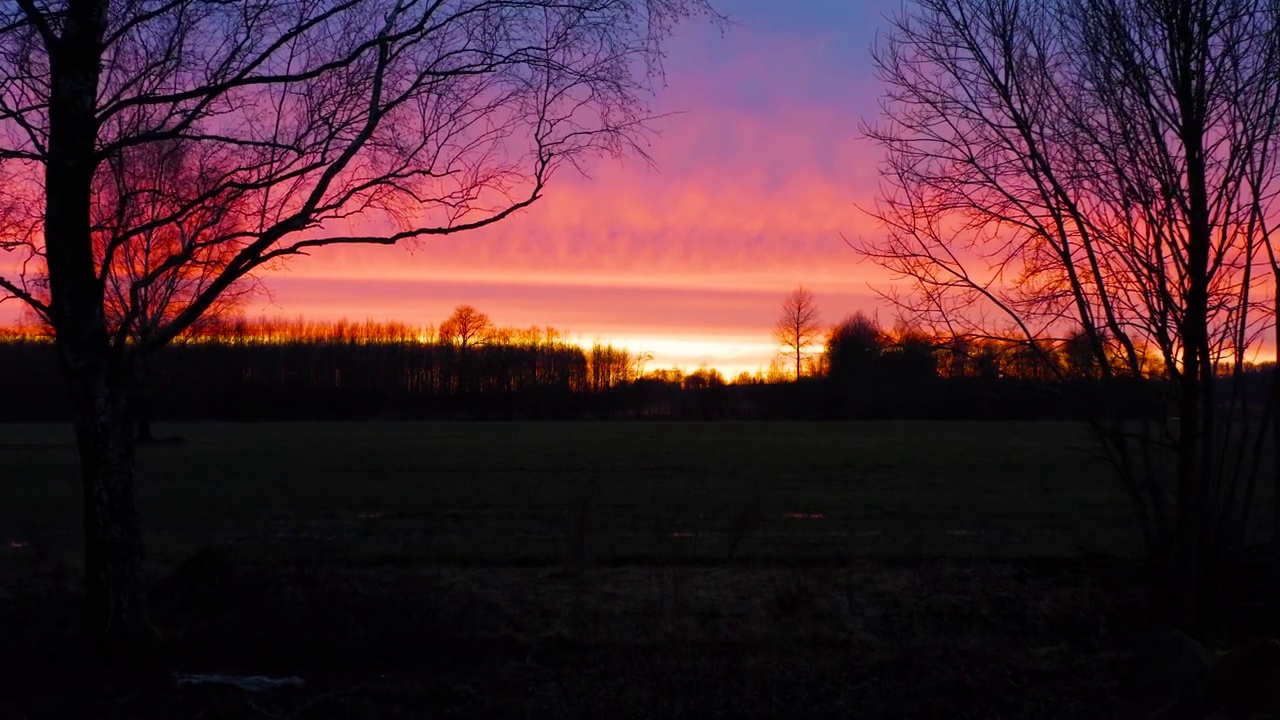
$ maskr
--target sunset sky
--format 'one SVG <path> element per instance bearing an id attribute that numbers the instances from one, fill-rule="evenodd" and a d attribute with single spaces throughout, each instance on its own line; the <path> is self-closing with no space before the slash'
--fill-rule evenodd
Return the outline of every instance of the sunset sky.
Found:
<path id="1" fill-rule="evenodd" d="M 482 231 L 423 242 L 412 248 L 325 248 L 264 277 L 271 295 L 249 308 L 250 315 L 439 323 L 459 303 L 473 304 L 502 326 L 552 326 L 583 342 L 608 341 L 655 355 L 652 367 L 717 367 L 728 375 L 766 367 L 778 351 L 769 333 L 785 294 L 800 282 L 814 290 L 825 321 L 833 323 L 854 310 L 876 311 L 879 304 L 868 284 L 883 272 L 859 259 L 840 237 L 862 237 L 875 228 L 854 205 L 870 204 L 877 182 L 875 149 L 858 136 L 858 120 L 876 116 L 879 91 L 872 75 L 868 49 L 897 0 L 717 0 L 716 7 L 733 19 L 725 33 L 705 20 L 685 25 L 669 45 L 666 86 L 655 101 L 658 113 L 680 113 L 660 120 L 650 149 L 655 168 L 636 160 L 596 162 L 588 179 L 566 171 L 556 175 L 544 198 L 523 214 Z M 16 317 L 17 303 L 0 304 L 0 323 Z M 892 311 L 879 309 L 880 320 L 892 323 Z"/>
<path id="2" fill-rule="evenodd" d="M 725 34 L 705 21 L 686 25 L 671 43 L 666 65 L 668 86 L 658 96 L 656 110 L 682 114 L 662 120 L 650 150 L 655 169 L 636 161 L 595 163 L 588 178 L 557 174 L 545 198 L 524 214 L 485 231 L 422 243 L 415 248 L 328 248 L 266 277 L 273 297 L 253 310 L 268 315 L 439 322 L 460 302 L 475 305 L 500 325 L 550 325 L 589 343 L 598 338 L 655 354 L 652 367 L 678 365 L 690 370 L 705 363 L 729 373 L 766 367 L 776 351 L 769 332 L 784 295 L 799 282 L 814 289 L 825 320 L 832 322 L 857 309 L 874 310 L 877 304 L 867 282 L 878 270 L 859 261 L 839 235 L 856 236 L 870 227 L 854 204 L 868 202 L 877 184 L 874 151 L 857 135 L 858 120 L 875 114 L 878 94 L 867 53 L 885 14 L 899 7 L 896 1 L 808 0 L 721 0 L 716 6 L 735 21 Z"/>

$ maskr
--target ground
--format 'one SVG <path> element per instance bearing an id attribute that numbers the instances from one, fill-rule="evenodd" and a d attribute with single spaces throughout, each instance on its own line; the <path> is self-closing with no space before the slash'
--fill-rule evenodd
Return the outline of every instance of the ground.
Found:
<path id="1" fill-rule="evenodd" d="M 1192 717 L 1212 707 L 1175 638 L 1153 624 L 1140 578 L 1139 548 L 1123 495 L 1084 427 L 1065 423 L 637 423 L 160 424 L 156 434 L 174 439 L 140 448 L 138 490 L 150 555 L 157 648 L 144 665 L 107 678 L 80 657 L 75 637 L 79 499 L 70 429 L 60 426 L 7 426 L 0 435 L 0 647 L 18 647 L 0 658 L 0 717 L 663 717 Z M 172 674 L 213 672 L 302 677 L 303 687 L 257 694 L 227 687 L 177 687 Z"/>

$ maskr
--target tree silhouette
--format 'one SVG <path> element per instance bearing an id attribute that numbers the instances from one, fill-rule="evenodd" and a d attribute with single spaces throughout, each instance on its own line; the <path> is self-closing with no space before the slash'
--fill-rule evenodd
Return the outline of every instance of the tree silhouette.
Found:
<path id="1" fill-rule="evenodd" d="M 208 235 L 231 232 L 239 209 L 223 203 L 201 203 L 198 199 L 208 188 L 209 173 L 198 158 L 190 157 L 183 142 L 171 141 L 127 148 L 103 161 L 103 170 L 95 178 L 90 216 L 94 233 L 94 261 L 102 270 L 106 329 L 118 344 L 121 338 L 135 347 L 149 344 L 153 336 L 194 301 L 234 255 L 235 244 L 205 244 Z M 128 408 L 136 422 L 139 442 L 152 440 L 150 419 L 155 369 L 152 353 L 131 353 L 132 367 L 126 370 L 129 379 Z M 247 276 L 224 290 L 187 332 L 195 332 L 232 314 L 258 286 Z M 43 302 L 48 303 L 48 278 L 41 273 L 32 293 Z M 170 258 L 189 251 L 192 261 L 153 274 Z M 185 206 L 183 223 L 165 219 Z M 43 317 L 35 316 L 34 321 L 52 331 Z"/>
<path id="2" fill-rule="evenodd" d="M 457 362 L 455 368 L 457 392 L 468 392 L 469 366 L 472 360 L 472 350 L 485 342 L 495 330 L 487 314 L 480 312 L 471 306 L 463 304 L 457 307 L 449 318 L 442 322 L 438 329 L 438 340 L 455 348 L 457 353 Z"/>
<path id="3" fill-rule="evenodd" d="M 625 348 L 619 348 L 609 344 L 603 345 L 597 342 L 590 349 L 587 354 L 589 366 L 589 380 L 591 389 L 598 392 L 610 390 L 624 383 L 632 381 L 642 373 L 642 367 L 645 362 L 651 360 L 651 356 L 645 353 L 633 354 Z"/>
<path id="4" fill-rule="evenodd" d="M 111 646 L 146 634 L 140 525 L 133 492 L 133 445 L 127 411 L 128 373 L 134 356 L 149 353 L 191 328 L 227 291 L 259 268 L 331 244 L 390 244 L 469 231 L 502 221 L 539 200 L 556 170 L 580 165 L 599 155 L 641 154 L 651 80 L 660 70 L 661 43 L 678 20 L 709 9 L 704 0 L 466 0 L 420 3 L 409 0 L 351 0 L 323 3 L 175 0 L 164 3 L 0 0 L 0 205 L 7 219 L 0 244 L 20 272 L 0 278 L 0 290 L 26 303 L 52 327 L 71 393 L 84 491 L 87 626 Z M 112 330 L 107 320 L 109 267 L 153 230 L 197 226 L 210 230 L 137 278 L 131 293 L 159 287 L 176 268 L 199 265 L 205 250 L 227 249 L 199 291 L 140 342 Z M 203 189 L 154 217 L 131 220 L 105 234 L 94 222 L 95 199 L 113 158 L 175 142 L 196 161 Z M 211 208 L 228 208 L 235 222 L 202 222 Z"/>
<path id="5" fill-rule="evenodd" d="M 884 334 L 876 322 L 865 314 L 861 312 L 848 316 L 828 333 L 824 351 L 828 358 L 829 373 L 854 376 L 868 371 L 880 356 L 884 342 Z"/>
<path id="6" fill-rule="evenodd" d="M 863 410 L 868 409 L 866 399 L 858 396 L 869 395 L 873 386 L 879 382 L 880 358 L 883 347 L 883 333 L 876 322 L 861 312 L 847 317 L 827 333 L 823 352 L 828 378 L 833 386 L 835 397 L 839 399 L 848 410 L 857 406 Z"/>
<path id="7" fill-rule="evenodd" d="M 192 158 L 181 140 L 125 148 L 104 162 L 105 171 L 95 177 L 92 220 L 95 231 L 95 262 L 105 270 L 105 312 L 108 331 L 138 346 L 150 344 L 157 333 L 193 303 L 226 266 L 238 247 L 233 243 L 205 243 L 206 237 L 235 231 L 241 209 L 226 203 L 202 203 L 197 199 L 209 189 L 213 174 L 199 158 Z M 129 401 L 139 441 L 152 441 L 151 418 L 156 368 L 152 358 L 153 352 L 132 354 Z M 257 286 L 251 277 L 244 277 L 224 290 L 188 330 L 195 331 L 236 311 Z M 190 261 L 158 271 L 171 256 L 190 254 Z M 181 208 L 187 208 L 178 223 L 165 220 Z"/>
<path id="8" fill-rule="evenodd" d="M 471 305 L 463 305 L 457 306 L 451 316 L 441 323 L 438 329 L 439 341 L 456 346 L 464 355 L 473 348 L 481 344 L 493 330 L 493 326 L 488 315 L 479 311 Z"/>
<path id="9" fill-rule="evenodd" d="M 812 293 L 801 285 L 789 294 L 784 300 L 779 317 L 774 327 L 774 338 L 785 350 L 785 355 L 794 360 L 796 381 L 801 378 L 803 362 L 808 353 L 808 349 L 822 334 L 819 311 Z"/>
<path id="10" fill-rule="evenodd" d="M 1093 421 L 1134 504 L 1147 549 L 1163 576 L 1175 619 L 1189 629 L 1221 617 L 1247 527 L 1259 454 L 1253 451 L 1258 428 L 1235 389 L 1220 395 L 1218 368 L 1240 375 L 1247 348 L 1274 308 L 1261 312 L 1256 267 L 1270 250 L 1280 97 L 1280 22 L 1275 5 L 1261 0 L 1094 0 L 1067 4 L 1046 0 L 923 0 L 900 16 L 874 58 L 886 88 L 884 119 L 865 131 L 885 149 L 883 190 L 874 211 L 886 232 L 860 249 L 907 281 L 907 290 L 892 297 L 906 316 L 943 335 L 997 339 L 1043 360 L 1064 336 L 1073 335 L 1076 352 L 1086 345 L 1101 377 L 1141 377 L 1152 370 L 1147 354 L 1156 354 L 1177 423 L 1138 430 L 1120 421 Z M 1172 437 L 1175 471 L 1169 474 L 1162 444 Z"/>

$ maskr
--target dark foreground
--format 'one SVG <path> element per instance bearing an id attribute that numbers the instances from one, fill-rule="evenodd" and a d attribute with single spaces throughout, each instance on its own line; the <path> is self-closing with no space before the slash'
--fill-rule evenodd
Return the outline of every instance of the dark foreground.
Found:
<path id="1" fill-rule="evenodd" d="M 94 666 L 75 636 L 77 593 L 73 466 L 62 428 L 11 427 L 0 442 L 0 532 L 0 717 L 295 718 L 471 717 L 476 718 L 928 717 L 1145 718 L 1280 716 L 1270 665 L 1260 661 L 1233 675 L 1154 621 L 1124 522 L 1124 506 L 1076 428 L 1056 425 L 903 425 L 399 425 L 183 426 L 163 429 L 185 440 L 142 449 L 140 495 L 152 551 L 155 645 L 133 665 Z M 253 694 L 234 687 L 179 687 L 174 672 L 300 676 L 303 686 Z M 1280 612 L 1255 598 L 1244 598 L 1226 649 L 1280 634 Z"/>

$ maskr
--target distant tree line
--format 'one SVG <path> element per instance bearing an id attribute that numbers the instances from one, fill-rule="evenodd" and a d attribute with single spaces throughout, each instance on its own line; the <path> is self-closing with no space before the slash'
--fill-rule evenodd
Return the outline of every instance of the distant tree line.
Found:
<path id="1" fill-rule="evenodd" d="M 134 411 L 172 420 L 423 419 L 1024 419 L 1085 417 L 1102 406 L 1119 415 L 1159 417 L 1168 413 L 1163 386 L 1141 377 L 1103 376 L 1072 339 L 1037 347 L 973 338 L 941 339 L 910 330 L 885 331 L 865 315 L 852 315 L 828 331 L 821 353 L 808 359 L 809 372 L 798 380 L 783 371 L 744 373 L 729 382 L 716 370 L 646 369 L 652 357 L 608 344 L 576 345 L 552 328 L 501 328 L 471 306 L 462 306 L 436 328 L 396 323 L 231 320 L 207 324 L 185 335 L 151 361 L 145 399 Z M 0 393 L 11 401 L 0 409 L 4 421 L 66 420 L 70 412 L 54 346 L 39 332 L 0 329 Z M 1259 366 L 1243 375 L 1246 395 L 1261 404 L 1268 388 L 1269 368 Z"/>

